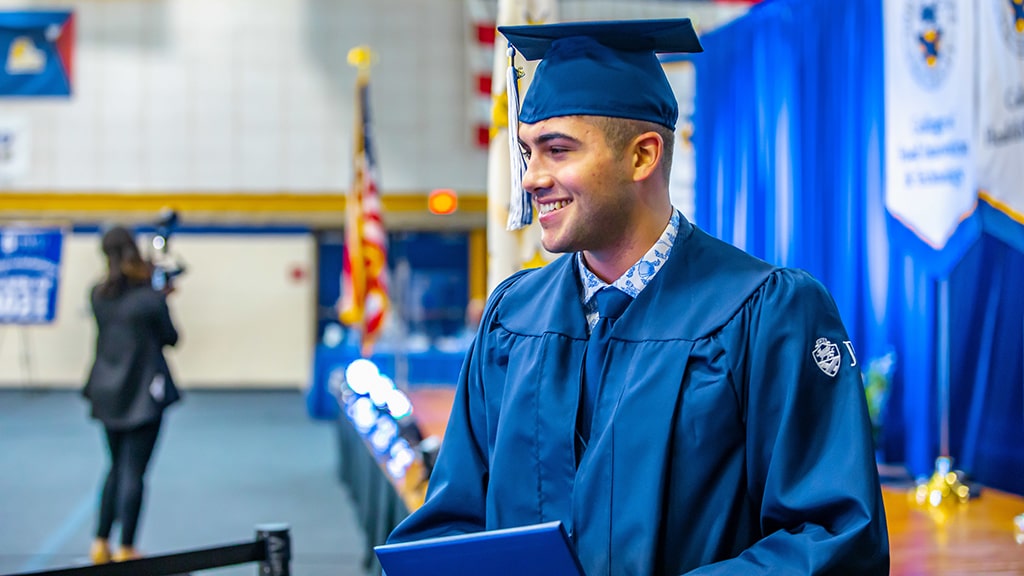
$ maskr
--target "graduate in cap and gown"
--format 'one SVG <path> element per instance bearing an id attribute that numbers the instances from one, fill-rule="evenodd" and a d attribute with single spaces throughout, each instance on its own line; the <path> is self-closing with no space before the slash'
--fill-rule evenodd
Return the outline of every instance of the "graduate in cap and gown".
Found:
<path id="1" fill-rule="evenodd" d="M 518 116 L 517 152 L 525 164 L 521 188 L 529 202 L 509 226 L 526 224 L 536 209 L 545 249 L 565 254 L 545 267 L 517 272 L 493 290 L 460 375 L 452 411 L 424 504 L 394 529 L 390 543 L 561 520 L 587 575 L 889 574 L 889 551 L 883 505 L 859 366 L 833 300 L 822 284 L 803 271 L 772 266 L 702 232 L 671 205 L 667 185 L 678 104 L 655 53 L 702 51 L 689 19 L 499 27 L 516 51 L 527 59 L 542 59 Z"/>

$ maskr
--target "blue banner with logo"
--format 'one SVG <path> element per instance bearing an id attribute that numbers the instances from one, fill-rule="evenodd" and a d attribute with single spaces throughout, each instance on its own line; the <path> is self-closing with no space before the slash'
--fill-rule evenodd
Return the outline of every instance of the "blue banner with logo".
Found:
<path id="1" fill-rule="evenodd" d="M 59 228 L 0 228 L 0 324 L 40 324 L 51 323 L 55 320 L 63 235 Z"/>
<path id="2" fill-rule="evenodd" d="M 39 11 L 14 11 L 0 10 L 0 97 L 69 96 L 72 90 L 72 70 L 74 39 L 74 13 L 69 10 Z"/>

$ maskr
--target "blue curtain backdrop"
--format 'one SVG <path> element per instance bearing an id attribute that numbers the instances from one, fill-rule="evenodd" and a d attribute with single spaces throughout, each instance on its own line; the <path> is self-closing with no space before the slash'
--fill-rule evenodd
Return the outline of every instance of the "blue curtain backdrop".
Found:
<path id="1" fill-rule="evenodd" d="M 806 269 L 831 289 L 863 364 L 888 352 L 894 345 L 886 331 L 891 285 L 888 272 L 892 268 L 883 200 L 883 125 L 881 7 L 859 2 L 779 1 L 756 5 L 749 14 L 703 37 L 706 52 L 693 58 L 698 75 L 693 139 L 696 152 L 696 221 L 702 228 L 772 263 Z"/>
<path id="2" fill-rule="evenodd" d="M 967 253 L 950 276 L 949 285 L 951 305 L 950 315 L 952 342 L 950 358 L 952 416 L 950 429 L 951 453 L 958 458 L 958 464 L 982 482 L 1024 495 L 1024 355 L 1024 300 L 1020 297 L 1024 283 L 1024 253 L 1003 242 L 994 234 L 985 234 Z"/>
<path id="3" fill-rule="evenodd" d="M 884 60 L 881 1 L 777 0 L 756 5 L 747 15 L 702 37 L 706 52 L 692 57 L 697 71 L 697 97 L 693 140 L 696 152 L 696 221 L 702 228 L 770 262 L 806 269 L 830 288 L 865 369 L 870 360 L 894 351 L 896 364 L 880 448 L 889 462 L 904 462 L 915 476 L 929 475 L 940 447 L 936 383 L 943 361 L 948 363 L 952 403 L 950 446 L 958 465 L 982 482 L 1024 494 L 1024 405 L 1021 362 L 1024 300 L 1018 296 L 1024 262 L 1020 253 L 986 236 L 955 256 L 961 261 L 948 275 L 949 345 L 940 349 L 939 283 L 935 270 L 906 247 L 908 233 L 884 209 Z"/>

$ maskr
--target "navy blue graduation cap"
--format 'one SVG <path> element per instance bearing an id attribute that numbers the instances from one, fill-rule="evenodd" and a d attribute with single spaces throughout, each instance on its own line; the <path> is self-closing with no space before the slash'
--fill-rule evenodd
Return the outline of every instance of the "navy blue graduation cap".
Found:
<path id="1" fill-rule="evenodd" d="M 508 79 L 510 149 L 512 153 L 513 195 L 508 224 L 510 230 L 523 227 L 532 221 L 532 206 L 521 184 L 525 166 L 519 145 L 515 111 L 520 122 L 531 123 L 555 117 L 573 115 L 591 115 L 648 121 L 674 129 L 678 114 L 678 103 L 656 53 L 691 53 L 704 51 L 689 18 L 672 19 L 587 22 L 497 27 L 509 42 L 510 67 Z M 517 81 L 520 73 L 515 70 L 514 57 L 516 50 L 528 60 L 541 59 L 522 106 L 519 110 Z"/>

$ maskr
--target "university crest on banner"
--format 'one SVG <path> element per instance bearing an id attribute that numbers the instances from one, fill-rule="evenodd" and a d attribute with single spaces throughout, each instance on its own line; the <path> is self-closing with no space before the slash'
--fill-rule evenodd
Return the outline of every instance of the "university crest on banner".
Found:
<path id="1" fill-rule="evenodd" d="M 69 10 L 47 11 L 0 11 L 0 96 L 32 97 L 37 96 L 67 96 L 71 94 L 74 35 L 74 14 Z"/>
<path id="2" fill-rule="evenodd" d="M 979 195 L 982 201 L 980 207 L 986 231 L 1024 252 L 1024 170 L 1024 66 L 1024 3 L 1020 0 L 982 0 L 978 16 L 978 80 L 982 88 L 978 92 L 978 122 L 975 141 Z"/>
<path id="3" fill-rule="evenodd" d="M 961 224 L 974 213 L 977 198 L 972 146 L 974 137 L 974 11 L 968 0 L 893 0 L 884 3 L 886 152 L 886 206 L 890 214 L 908 230 L 903 248 L 912 252 L 938 272 L 948 269 L 975 239 L 973 228 Z"/>

